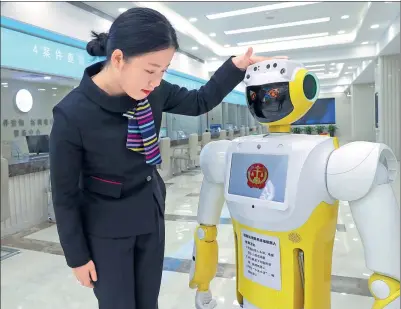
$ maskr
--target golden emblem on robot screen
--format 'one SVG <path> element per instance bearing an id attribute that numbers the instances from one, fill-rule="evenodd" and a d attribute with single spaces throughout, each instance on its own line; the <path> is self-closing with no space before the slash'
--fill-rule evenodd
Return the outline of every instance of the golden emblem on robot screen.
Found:
<path id="1" fill-rule="evenodd" d="M 263 164 L 257 163 L 250 166 L 247 171 L 247 184 L 250 188 L 254 188 L 263 189 L 265 186 L 268 176 L 268 170 Z"/>

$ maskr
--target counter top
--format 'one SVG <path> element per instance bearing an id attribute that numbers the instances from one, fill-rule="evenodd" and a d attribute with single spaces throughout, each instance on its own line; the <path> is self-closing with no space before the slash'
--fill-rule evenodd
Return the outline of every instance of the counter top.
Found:
<path id="1" fill-rule="evenodd" d="M 50 169 L 49 156 L 47 155 L 40 155 L 36 156 L 29 156 L 22 158 L 13 158 L 9 159 L 9 177 L 13 177 L 23 175 L 44 171 Z"/>

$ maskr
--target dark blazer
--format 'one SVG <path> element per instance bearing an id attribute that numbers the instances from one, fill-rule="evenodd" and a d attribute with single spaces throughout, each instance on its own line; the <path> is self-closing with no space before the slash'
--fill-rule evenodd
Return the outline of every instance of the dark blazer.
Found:
<path id="1" fill-rule="evenodd" d="M 109 96 L 94 84 L 91 77 L 101 70 L 103 63 L 98 63 L 87 68 L 79 86 L 66 96 L 53 110 L 54 121 L 50 138 L 50 166 L 53 200 L 59 236 L 69 267 L 77 267 L 85 264 L 91 259 L 85 236 L 89 234 L 101 237 L 127 237 L 157 231 L 157 211 L 164 213 L 166 191 L 164 183 L 157 171 L 156 167 L 146 164 L 144 156 L 126 148 L 128 119 L 122 115 L 137 102 L 128 96 Z M 215 73 L 206 85 L 197 90 L 190 91 L 164 81 L 148 97 L 153 113 L 157 134 L 159 134 L 163 112 L 192 116 L 197 116 L 208 112 L 222 102 L 223 98 L 243 80 L 245 72 L 235 67 L 230 57 Z"/>

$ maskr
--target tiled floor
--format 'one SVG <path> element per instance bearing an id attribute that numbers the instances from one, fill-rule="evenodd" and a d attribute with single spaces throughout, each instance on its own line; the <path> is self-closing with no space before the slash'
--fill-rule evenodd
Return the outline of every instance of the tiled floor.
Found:
<path id="1" fill-rule="evenodd" d="M 1 261 L 1 307 L 7 309 L 97 309 L 97 304 L 91 290 L 79 286 L 65 263 L 59 243 L 55 225 L 44 224 L 36 230 L 28 231 L 4 241 L 5 245 L 20 247 L 20 253 Z M 200 170 L 168 179 L 166 214 L 166 256 L 160 300 L 160 309 L 194 309 L 194 291 L 188 288 L 188 274 L 193 245 L 193 232 L 196 225 L 196 212 L 202 178 Z M 365 266 L 363 250 L 358 233 L 350 213 L 349 205 L 341 202 L 333 260 L 332 309 L 367 309 L 372 307 L 373 301 L 367 289 L 367 279 L 371 273 Z M 221 223 L 218 228 L 219 254 L 219 269 L 217 277 L 212 281 L 212 290 L 220 309 L 239 308 L 235 295 L 235 282 L 233 236 L 227 208 L 223 210 Z M 394 187 L 399 186 L 399 181 Z M 399 198 L 399 188 L 397 193 Z"/>

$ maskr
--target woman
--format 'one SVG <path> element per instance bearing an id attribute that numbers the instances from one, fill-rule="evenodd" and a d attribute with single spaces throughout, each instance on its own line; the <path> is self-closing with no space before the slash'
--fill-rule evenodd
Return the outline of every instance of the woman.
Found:
<path id="1" fill-rule="evenodd" d="M 264 58 L 251 58 L 252 49 L 242 56 L 229 58 L 217 71 L 206 85 L 198 90 L 190 91 L 162 80 L 163 74 L 168 67 L 178 46 L 176 32 L 166 18 L 156 11 L 145 8 L 133 8 L 120 15 L 113 23 L 108 34 L 95 35 L 95 39 L 87 44 L 87 51 L 94 56 L 107 56 L 107 61 L 89 66 L 85 71 L 81 83 L 53 109 L 54 119 L 50 143 L 51 177 L 57 228 L 67 263 L 73 270 L 78 281 L 84 286 L 93 287 L 101 309 L 156 309 L 162 273 L 164 252 L 164 213 L 166 188 L 156 169 L 161 160 L 157 141 L 163 112 L 197 116 L 212 110 L 243 79 L 247 66 Z"/>

